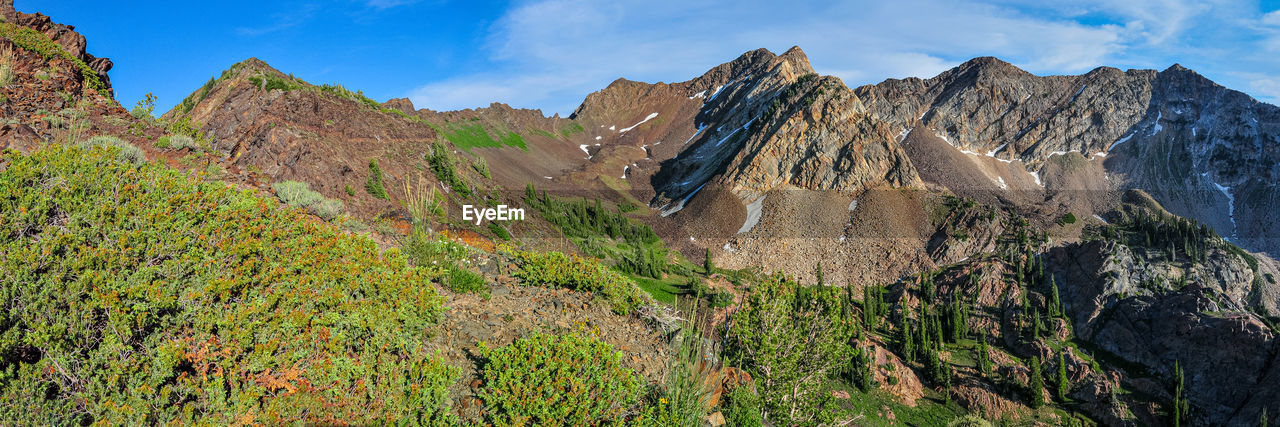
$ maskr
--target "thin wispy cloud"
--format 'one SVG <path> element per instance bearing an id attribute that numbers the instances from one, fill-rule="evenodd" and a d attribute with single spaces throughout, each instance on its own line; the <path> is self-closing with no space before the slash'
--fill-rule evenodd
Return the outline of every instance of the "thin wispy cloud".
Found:
<path id="1" fill-rule="evenodd" d="M 253 37 L 265 35 L 296 27 L 303 24 L 312 19 L 319 8 L 317 5 L 309 4 L 281 13 L 272 14 L 272 22 L 266 25 L 254 27 L 239 27 L 235 29 L 237 35 L 248 37 Z"/>
<path id="2" fill-rule="evenodd" d="M 368 0 L 366 3 L 367 6 L 377 9 L 384 9 L 413 4 L 418 2 L 421 0 Z"/>
<path id="3" fill-rule="evenodd" d="M 1253 54 L 1259 49 L 1280 49 L 1279 12 L 1264 14 L 1253 4 L 1228 0 L 1207 4 L 1178 0 L 1114 0 L 1097 3 L 1069 1 L 1046 6 L 1033 1 L 1003 1 L 991 2 L 923 0 L 875 3 L 809 4 L 801 1 L 780 9 L 775 2 L 753 0 L 697 2 L 665 0 L 623 0 L 606 3 L 581 0 L 543 0 L 519 4 L 506 12 L 491 28 L 484 50 L 493 64 L 490 72 L 458 76 L 420 86 L 409 95 L 416 104 L 438 109 L 477 107 L 496 101 L 562 113 L 570 112 L 585 95 L 619 77 L 645 81 L 683 81 L 749 50 L 764 47 L 779 52 L 797 44 L 806 51 L 817 72 L 839 76 L 851 86 L 878 82 L 886 78 L 930 77 L 973 56 L 996 56 L 1038 74 L 1082 73 L 1098 66 L 1161 68 L 1179 62 L 1226 81 L 1219 81 L 1274 103 L 1278 96 L 1267 78 L 1243 79 L 1241 72 L 1272 74 L 1280 67 L 1280 60 Z M 1223 63 L 1224 56 L 1253 57 Z M 1203 37 L 1207 30 L 1220 35 Z"/>

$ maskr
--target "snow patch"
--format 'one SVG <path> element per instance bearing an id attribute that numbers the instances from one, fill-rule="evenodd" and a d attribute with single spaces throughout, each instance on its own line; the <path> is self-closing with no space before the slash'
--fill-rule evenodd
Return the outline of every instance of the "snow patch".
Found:
<path id="1" fill-rule="evenodd" d="M 717 148 L 718 147 L 727 140 L 735 135 L 741 129 L 734 129 L 734 131 L 732 132 L 727 136 L 719 140 L 716 144 Z"/>
<path id="2" fill-rule="evenodd" d="M 1006 148 L 1009 144 L 1010 143 L 1006 143 L 1002 145 L 987 153 L 986 152 L 986 156 L 991 157 L 995 157 L 997 153 L 998 153 Z"/>
<path id="3" fill-rule="evenodd" d="M 544 176 L 545 179 L 552 180 L 553 178 L 554 177 L 548 176 Z"/>
<path id="4" fill-rule="evenodd" d="M 596 135 L 595 140 L 601 140 L 602 138 L 602 136 L 597 136 Z"/>
<path id="5" fill-rule="evenodd" d="M 1069 101 L 1069 103 L 1073 103 L 1077 98 L 1084 90 L 1087 86 L 1088 85 L 1082 85 L 1082 87 L 1073 95 Z"/>
<path id="6" fill-rule="evenodd" d="M 580 144 L 579 146 L 581 150 L 589 156 L 590 156 L 590 152 L 588 150 L 589 145 L 585 144 Z"/>
<path id="7" fill-rule="evenodd" d="M 1234 218 L 1234 198 L 1230 187 L 1226 187 L 1221 185 L 1215 181 L 1211 180 L 1209 181 L 1228 198 L 1228 213 L 1232 228 L 1232 239 L 1236 238 L 1238 226 Z M 1208 174 L 1208 171 L 1201 175 L 1204 176 Z"/>
<path id="8" fill-rule="evenodd" d="M 1133 136 L 1133 132 L 1113 142 L 1107 149 L 1108 152 L 1112 151 L 1116 146 L 1129 140 Z"/>
<path id="9" fill-rule="evenodd" d="M 1045 186 L 1042 181 L 1039 171 L 1034 171 L 1036 172 L 1029 172 L 1029 173 L 1033 178 L 1036 184 L 1041 187 L 1044 188 Z"/>
<path id="10" fill-rule="evenodd" d="M 624 170 L 620 178 L 625 179 L 627 178 L 627 173 L 630 168 L 630 166 L 624 166 Z"/>
<path id="11" fill-rule="evenodd" d="M 644 119 L 634 125 L 623 129 L 618 132 L 624 133 L 635 128 L 636 127 L 658 116 L 658 112 L 654 112 L 649 115 Z"/>
<path id="12" fill-rule="evenodd" d="M 762 196 L 754 201 L 746 205 L 747 213 L 747 217 L 737 233 L 743 233 L 751 231 L 758 223 L 761 219 L 763 202 L 766 196 Z"/>
<path id="13" fill-rule="evenodd" d="M 702 125 L 704 126 L 698 128 L 696 132 L 687 140 L 681 145 L 686 145 L 699 135 L 705 128 L 706 130 L 706 125 Z"/>
<path id="14" fill-rule="evenodd" d="M 1162 130 L 1162 125 L 1159 123 L 1162 117 L 1162 112 L 1158 110 L 1158 115 L 1155 121 L 1155 124 L 1149 136 L 1154 136 Z"/>
<path id="15" fill-rule="evenodd" d="M 706 95 L 706 90 L 703 90 L 689 97 L 689 99 L 702 98 Z"/>
<path id="16" fill-rule="evenodd" d="M 707 184 L 705 182 L 683 199 L 675 206 L 668 209 L 665 209 L 660 212 L 660 216 L 666 217 L 683 209 L 686 203 L 699 191 Z"/>
<path id="17" fill-rule="evenodd" d="M 855 199 L 856 200 L 852 200 L 848 207 L 849 212 L 850 211 L 854 211 L 858 205 L 858 201 Z"/>
<path id="18" fill-rule="evenodd" d="M 724 85 L 720 85 L 714 90 L 711 96 L 707 100 L 709 101 L 714 100 L 725 86 Z M 729 83 L 732 84 L 732 82 Z"/>
<path id="19" fill-rule="evenodd" d="M 1105 224 L 1109 224 L 1105 219 L 1100 216 L 1096 214 L 1094 214 L 1093 217 L 1094 218 Z"/>
<path id="20" fill-rule="evenodd" d="M 1003 179 L 1003 177 L 997 177 L 996 184 L 1002 189 L 1008 189 L 1008 185 L 1006 183 Z"/>

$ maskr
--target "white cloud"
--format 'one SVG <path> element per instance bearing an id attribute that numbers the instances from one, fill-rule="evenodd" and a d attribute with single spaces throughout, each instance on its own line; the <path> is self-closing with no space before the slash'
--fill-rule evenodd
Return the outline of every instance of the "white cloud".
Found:
<path id="1" fill-rule="evenodd" d="M 1231 43 L 1195 43 L 1205 37 L 1199 35 L 1219 22 L 1243 18 L 1240 5 L 1193 4 L 1179 0 L 1110 0 L 1097 4 L 1071 0 L 1050 6 L 1027 0 L 995 0 L 996 4 L 973 1 L 915 0 L 876 3 L 850 2 L 819 3 L 789 2 L 785 8 L 764 0 L 716 0 L 694 4 L 681 0 L 620 0 L 610 3 L 581 0 L 537 0 L 518 4 L 493 24 L 484 48 L 493 70 L 482 75 L 462 76 L 418 87 L 410 96 L 417 105 L 438 109 L 486 106 L 493 101 L 563 113 L 571 112 L 585 95 L 620 77 L 644 81 L 685 81 L 748 50 L 764 47 L 779 53 L 796 44 L 804 48 L 817 72 L 839 76 L 850 86 L 878 82 L 886 78 L 930 77 L 974 56 L 996 56 L 1038 74 L 1080 73 L 1101 65 L 1162 68 L 1178 61 L 1193 66 L 1198 58 L 1212 65 L 1209 55 L 1227 55 L 1222 49 Z M 1265 23 L 1280 18 L 1258 12 L 1250 19 Z M 1191 52 L 1191 60 L 1176 55 Z"/>

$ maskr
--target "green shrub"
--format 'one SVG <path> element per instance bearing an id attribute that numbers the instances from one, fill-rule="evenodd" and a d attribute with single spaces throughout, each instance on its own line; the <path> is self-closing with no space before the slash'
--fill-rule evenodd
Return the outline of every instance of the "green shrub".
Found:
<path id="1" fill-rule="evenodd" d="M 505 347 L 483 352 L 486 361 L 481 374 L 484 384 L 478 395 L 484 401 L 488 422 L 497 426 L 540 425 L 620 425 L 638 400 L 641 379 L 621 363 L 622 354 L 609 345 L 596 339 L 577 334 L 552 335 L 536 332 Z"/>
<path id="2" fill-rule="evenodd" d="M 511 240 L 511 236 L 509 232 L 502 226 L 495 222 L 490 222 L 488 225 L 489 230 L 497 237 L 502 240 L 507 241 Z"/>
<path id="3" fill-rule="evenodd" d="M 380 253 L 375 242 L 321 222 L 309 221 L 295 211 L 219 182 L 202 182 L 159 164 L 128 165 L 115 161 L 110 153 L 55 147 L 28 155 L 0 154 L 9 165 L 0 172 L 0 272 L 0 372 L 0 418 L 22 424 L 335 424 L 448 424 L 447 391 L 457 374 L 426 345 L 445 307 L 431 286 L 420 285 L 437 273 L 407 265 L 397 250 Z"/>
<path id="4" fill-rule="evenodd" d="M 482 157 L 478 157 L 472 164 L 472 168 L 478 173 L 482 176 L 488 179 L 492 178 L 487 161 Z"/>
<path id="5" fill-rule="evenodd" d="M 519 269 L 514 275 L 528 285 L 562 287 L 580 291 L 597 292 L 607 299 L 616 313 L 627 314 L 638 307 L 652 302 L 632 280 L 592 260 L 582 258 L 576 255 L 568 255 L 558 252 L 532 252 L 518 251 L 514 253 Z"/>
<path id="6" fill-rule="evenodd" d="M 304 209 L 325 220 L 331 220 L 341 215 L 344 206 L 341 201 L 326 198 L 320 193 L 310 189 L 308 184 L 296 181 L 284 181 L 273 185 L 273 189 L 280 200 L 287 205 Z"/>
<path id="7" fill-rule="evenodd" d="M 1068 212 L 1061 217 L 1057 222 L 1060 225 L 1067 225 L 1076 223 L 1078 220 L 1074 213 Z"/>
<path id="8" fill-rule="evenodd" d="M 185 149 L 195 149 L 200 148 L 193 138 L 187 135 L 173 135 L 169 140 L 171 148 L 176 150 Z"/>
<path id="9" fill-rule="evenodd" d="M 348 196 L 355 196 L 355 190 L 349 185 L 345 185 L 345 191 Z"/>
<path id="10" fill-rule="evenodd" d="M 88 149 L 96 147 L 106 147 L 110 149 L 114 149 L 118 160 L 126 163 L 139 164 L 145 162 L 146 158 L 145 154 L 141 149 L 114 136 L 96 136 L 76 144 L 78 147 Z"/>
<path id="11" fill-rule="evenodd" d="M 443 279 L 443 284 L 451 290 L 458 293 L 475 292 L 487 292 L 488 287 L 483 276 L 466 268 L 456 267 L 449 267 Z"/>
<path id="12" fill-rule="evenodd" d="M 833 287 L 805 287 L 778 274 L 753 286 L 733 318 L 725 339 L 726 357 L 739 363 L 753 376 L 764 410 L 777 425 L 805 425 L 830 423 L 838 414 L 831 410 L 827 378 L 836 375 L 846 368 L 852 355 L 852 347 L 848 344 L 854 336 L 857 321 L 845 310 L 844 291 Z"/>
<path id="13" fill-rule="evenodd" d="M 763 427 L 763 420 L 761 412 L 761 403 L 758 395 L 746 387 L 737 387 L 725 394 L 721 406 L 727 426 L 744 427 Z"/>
<path id="14" fill-rule="evenodd" d="M 383 174 L 376 159 L 371 159 L 369 164 L 370 176 L 366 182 L 365 188 L 368 193 L 376 198 L 387 200 L 389 199 L 383 180 Z"/>
<path id="15" fill-rule="evenodd" d="M 11 84 L 14 78 L 14 72 L 11 64 L 7 63 L 0 63 L 0 87 L 6 87 Z"/>
<path id="16" fill-rule="evenodd" d="M 253 76 L 246 78 L 253 86 L 268 92 L 275 90 L 281 90 L 287 92 L 298 88 L 301 86 L 291 79 L 270 75 L 266 75 L 262 77 Z"/>
<path id="17" fill-rule="evenodd" d="M 285 181 L 273 184 L 273 189 L 276 193 L 276 196 L 285 204 L 296 207 L 308 207 L 324 199 L 320 193 L 314 191 L 309 188 L 309 184 L 297 181 Z"/>
<path id="18" fill-rule="evenodd" d="M 438 142 L 433 143 L 431 152 L 427 154 L 426 159 L 430 168 L 436 176 L 438 180 L 454 190 L 458 194 L 466 196 L 471 194 L 471 190 L 469 185 L 456 170 L 456 161 L 454 157 L 447 147 L 443 144 Z"/>
<path id="19" fill-rule="evenodd" d="M 420 229 L 413 229 L 403 244 L 403 251 L 407 259 L 416 266 L 436 266 L 442 268 L 452 265 L 468 256 L 469 250 L 464 246 L 439 236 L 432 236 L 427 232 Z"/>
<path id="20" fill-rule="evenodd" d="M 154 147 L 164 149 L 172 147 L 171 137 L 166 135 L 161 137 L 155 142 Z"/>
<path id="21" fill-rule="evenodd" d="M 331 199 L 325 199 L 309 207 L 309 211 L 322 219 L 327 221 L 332 220 L 341 215 L 344 209 L 344 205 L 342 201 Z"/>

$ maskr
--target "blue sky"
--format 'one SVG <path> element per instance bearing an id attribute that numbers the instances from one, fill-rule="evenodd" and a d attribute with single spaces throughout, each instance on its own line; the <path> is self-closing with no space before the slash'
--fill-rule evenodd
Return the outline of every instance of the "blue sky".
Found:
<path id="1" fill-rule="evenodd" d="M 1161 69 L 1178 62 L 1222 84 L 1276 105 L 1280 98 L 1280 0 L 1195 2 L 1178 0 L 1030 1 L 911 0 L 890 2 L 622 0 L 610 1 L 554 0 L 505 1 L 393 0 L 315 0 L 188 2 L 163 1 L 71 2 L 64 0 L 16 0 L 19 11 L 47 13 L 57 22 L 73 25 L 88 38 L 90 53 L 112 58 L 116 65 L 110 73 L 119 101 L 129 108 L 148 91 L 157 94 L 161 110 L 169 108 L 227 66 L 255 55 L 283 71 L 315 83 L 339 83 L 380 100 L 408 96 L 419 107 L 439 110 L 486 106 L 493 101 L 566 115 L 586 96 L 619 77 L 645 81 L 684 81 L 750 50 L 763 47 L 779 53 L 796 44 L 802 47 L 819 73 L 839 76 L 850 86 L 909 76 L 930 77 L 975 56 L 996 56 L 1037 74 L 1077 74 L 1101 65 Z"/>

